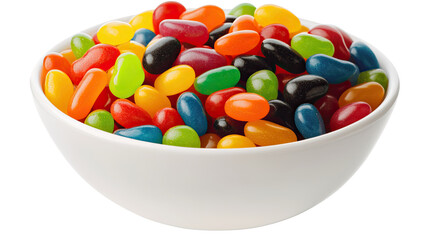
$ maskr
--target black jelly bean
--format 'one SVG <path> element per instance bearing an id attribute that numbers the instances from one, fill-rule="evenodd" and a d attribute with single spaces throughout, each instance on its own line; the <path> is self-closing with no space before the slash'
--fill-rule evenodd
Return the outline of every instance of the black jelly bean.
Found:
<path id="1" fill-rule="evenodd" d="M 237 16 L 231 15 L 227 15 L 225 19 L 225 23 L 233 23 L 237 18 Z"/>
<path id="2" fill-rule="evenodd" d="M 241 76 L 240 80 L 243 81 L 247 81 L 248 78 L 254 73 L 260 70 L 269 70 L 273 72 L 277 71 L 276 70 L 275 64 L 274 64 L 270 62 L 265 58 L 260 56 L 252 55 L 240 55 L 240 56 L 235 57 L 232 63 L 233 66 L 237 67 L 240 72 Z"/>
<path id="3" fill-rule="evenodd" d="M 328 81 L 322 77 L 314 75 L 303 75 L 295 78 L 286 83 L 283 93 L 285 102 L 289 103 L 291 107 L 295 108 L 299 106 L 300 104 L 305 103 L 312 103 L 326 94 L 329 88 Z"/>
<path id="4" fill-rule="evenodd" d="M 175 61 L 181 50 L 181 44 L 176 38 L 172 37 L 163 37 L 148 47 L 146 50 L 142 61 L 144 69 L 148 72 L 152 74 L 160 74 L 172 67 L 172 66 Z"/>
<path id="5" fill-rule="evenodd" d="M 268 61 L 272 62 L 289 72 L 294 74 L 298 74 L 303 73 L 306 69 L 306 63 L 304 58 L 287 44 L 279 40 L 275 39 L 265 39 L 262 43 L 261 48 L 262 54 L 266 57 Z"/>
<path id="6" fill-rule="evenodd" d="M 219 27 L 213 30 L 209 33 L 209 38 L 207 42 L 204 44 L 213 48 L 214 48 L 214 44 L 216 41 L 218 39 L 229 32 L 229 30 L 233 23 L 227 22 L 225 23 Z"/>
<path id="7" fill-rule="evenodd" d="M 268 114 L 267 115 L 264 119 L 265 120 L 279 124 L 288 128 L 295 131 L 296 128 L 294 122 L 294 109 L 287 103 L 283 101 L 279 100 L 271 100 L 267 103 L 269 103 L 270 109 Z"/>
<path id="8" fill-rule="evenodd" d="M 217 117 L 213 124 L 213 129 L 214 127 L 215 132 L 218 136 L 223 137 L 231 134 L 235 134 L 244 135 L 244 127 L 246 123 L 246 122 L 236 120 L 231 118 L 227 116 Z"/>

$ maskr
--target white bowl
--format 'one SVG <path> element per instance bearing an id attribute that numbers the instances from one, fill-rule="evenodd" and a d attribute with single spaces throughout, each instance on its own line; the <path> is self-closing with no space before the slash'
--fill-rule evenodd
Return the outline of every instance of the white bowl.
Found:
<path id="1" fill-rule="evenodd" d="M 241 149 L 200 149 L 169 146 L 139 141 L 110 134 L 88 126 L 65 115 L 47 100 L 41 88 L 40 73 L 42 61 L 38 62 L 31 77 L 31 87 L 37 109 L 49 133 L 64 156 L 76 171 L 92 186 L 101 193 L 119 205 L 146 218 L 162 223 L 185 228 L 218 230 L 251 228 L 278 222 L 296 215 L 314 206 L 332 194 L 351 177 L 367 157 L 380 135 L 391 113 L 399 91 L 399 81 L 397 73 L 390 61 L 375 48 L 371 47 L 389 78 L 389 86 L 383 103 L 367 117 L 342 129 L 317 137 L 297 142 L 265 147 Z M 69 48 L 70 37 L 56 46 L 50 51 L 60 51 Z M 84 31 L 90 34 L 95 33 L 99 25 Z M 311 28 L 315 23 L 302 20 L 303 24 Z M 129 17 L 118 20 L 128 21 Z"/>

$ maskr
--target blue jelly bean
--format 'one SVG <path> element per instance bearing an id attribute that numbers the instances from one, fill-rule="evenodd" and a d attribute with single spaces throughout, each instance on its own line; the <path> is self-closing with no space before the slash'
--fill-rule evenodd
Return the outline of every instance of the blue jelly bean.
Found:
<path id="1" fill-rule="evenodd" d="M 361 72 L 380 68 L 379 63 L 373 51 L 364 43 L 359 41 L 354 41 L 350 47 L 351 58 L 350 60 L 356 64 Z"/>
<path id="2" fill-rule="evenodd" d="M 141 28 L 136 31 L 132 39 L 130 40 L 138 42 L 145 46 L 157 35 L 149 29 Z"/>
<path id="3" fill-rule="evenodd" d="M 359 69 L 358 71 L 357 71 L 349 78 L 349 82 L 350 81 L 352 86 L 355 86 L 357 84 L 359 75 L 360 73 Z"/>
<path id="4" fill-rule="evenodd" d="M 313 75 L 317 75 L 322 77 L 326 79 L 330 84 L 337 84 L 342 83 L 348 80 L 352 77 L 359 73 L 358 67 L 354 64 L 348 61 L 341 60 L 333 57 L 322 54 L 315 54 L 308 58 L 306 64 L 306 68 L 308 73 Z"/>
<path id="5" fill-rule="evenodd" d="M 305 138 L 310 138 L 315 137 L 321 135 L 325 133 L 325 128 L 324 124 L 323 119 L 317 109 L 314 105 L 308 103 L 304 103 L 299 106 L 295 111 L 294 119 L 296 127 L 301 134 Z"/>
<path id="6" fill-rule="evenodd" d="M 204 108 L 199 98 L 194 93 L 188 92 L 183 92 L 179 97 L 177 101 L 177 110 L 179 114 L 187 126 L 193 128 L 197 133 L 200 137 L 206 133 L 208 125 L 207 122 L 207 118 L 205 113 Z"/>
<path id="7" fill-rule="evenodd" d="M 131 128 L 125 129 L 120 129 L 115 131 L 114 134 L 125 137 L 148 142 L 157 143 L 161 144 L 162 142 L 162 138 L 163 138 L 161 130 L 157 127 L 153 125 L 143 125 L 135 127 Z"/>

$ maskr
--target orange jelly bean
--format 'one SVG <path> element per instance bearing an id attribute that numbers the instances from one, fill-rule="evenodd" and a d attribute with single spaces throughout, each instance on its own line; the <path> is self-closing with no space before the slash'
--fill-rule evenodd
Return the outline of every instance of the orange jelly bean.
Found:
<path id="1" fill-rule="evenodd" d="M 106 86 L 108 82 L 107 73 L 102 70 L 97 68 L 93 68 L 86 73 L 81 81 L 75 90 L 68 106 L 68 110 L 67 112 L 69 116 L 77 120 L 81 120 L 85 118 L 90 112 L 96 100 L 100 94 Z"/>
<path id="2" fill-rule="evenodd" d="M 239 16 L 232 24 L 229 30 L 229 33 L 244 30 L 251 30 L 255 31 L 259 33 L 260 32 L 260 28 L 258 24 L 255 20 L 253 16 L 247 15 L 241 15 L 243 16 Z"/>
<path id="3" fill-rule="evenodd" d="M 367 82 L 355 86 L 348 89 L 341 95 L 338 102 L 340 108 L 351 103 L 361 101 L 368 103 L 371 107 L 372 110 L 375 110 L 382 102 L 384 98 L 385 91 L 382 85 L 376 82 Z"/>
<path id="4" fill-rule="evenodd" d="M 256 47 L 259 43 L 260 39 L 260 35 L 256 31 L 250 30 L 243 30 L 241 31 L 233 32 L 225 35 L 218 39 L 215 43 L 214 47 L 217 52 L 223 55 L 239 55 L 247 52 L 251 50 Z"/>
<path id="5" fill-rule="evenodd" d="M 225 19 L 225 13 L 220 7 L 212 5 L 207 5 L 196 9 L 188 11 L 183 12 L 180 17 L 180 19 L 197 21 L 202 23 L 207 27 L 208 31 L 209 32 L 210 32 L 217 27 L 221 26 L 224 23 Z"/>
<path id="6" fill-rule="evenodd" d="M 256 144 L 260 146 L 266 146 L 286 143 L 293 142 L 297 141 L 297 137 L 295 133 L 290 129 L 285 127 L 278 124 L 263 120 L 258 120 L 254 121 L 247 122 L 244 128 L 244 133 L 246 137 Z"/>
<path id="7" fill-rule="evenodd" d="M 263 97 L 257 94 L 253 93 L 240 93 L 235 95 L 234 95 L 227 100 L 225 104 L 225 111 L 227 115 L 234 119 L 241 121 L 253 121 L 258 120 L 263 118 L 269 113 L 270 107 L 268 101 Z"/>
<path id="8" fill-rule="evenodd" d="M 73 53 L 71 49 L 66 49 L 68 50 L 61 51 L 60 54 L 64 56 L 69 62 L 71 65 L 76 59 L 76 58 Z"/>
<path id="9" fill-rule="evenodd" d="M 217 145 L 221 138 L 216 134 L 212 133 L 207 133 L 200 137 L 201 148 L 217 148 Z"/>

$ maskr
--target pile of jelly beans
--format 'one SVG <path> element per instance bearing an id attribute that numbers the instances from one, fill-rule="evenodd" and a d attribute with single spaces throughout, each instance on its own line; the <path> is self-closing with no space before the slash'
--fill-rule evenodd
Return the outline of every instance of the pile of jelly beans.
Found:
<path id="1" fill-rule="evenodd" d="M 353 40 L 346 32 L 332 25 L 318 25 L 310 29 L 303 25 L 297 17 L 285 8 L 269 4 L 257 8 L 249 3 L 240 4 L 226 14 L 222 9 L 212 4 L 188 11 L 181 3 L 171 1 L 162 3 L 153 11 L 146 11 L 133 17 L 129 22 L 113 21 L 103 24 L 93 36 L 81 32 L 71 37 L 70 48 L 59 53 L 50 53 L 45 56 L 41 72 L 41 79 L 44 92 L 49 101 L 65 114 L 92 127 L 121 136 L 148 142 L 186 147 L 217 148 L 235 148 L 264 146 L 287 143 L 314 137 L 345 127 L 367 116 L 382 103 L 388 84 L 386 73 L 381 69 L 374 53 L 365 43 Z"/>

